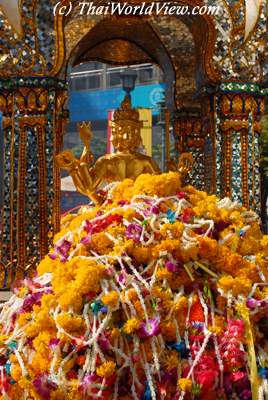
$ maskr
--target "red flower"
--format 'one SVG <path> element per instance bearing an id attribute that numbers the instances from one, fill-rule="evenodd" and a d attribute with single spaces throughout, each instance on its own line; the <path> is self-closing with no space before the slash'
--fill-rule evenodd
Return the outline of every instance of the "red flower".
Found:
<path id="1" fill-rule="evenodd" d="M 232 320 L 228 321 L 227 331 L 226 334 L 231 338 L 236 338 L 236 339 L 241 341 L 243 338 L 245 327 L 244 321 L 242 320 Z"/>
<path id="2" fill-rule="evenodd" d="M 186 193 L 184 192 L 177 192 L 176 195 L 179 199 L 184 199 L 186 197 Z"/>
<path id="3" fill-rule="evenodd" d="M 92 234 L 101 232 L 105 230 L 106 228 L 112 224 L 118 225 L 122 223 L 123 218 L 122 216 L 118 214 L 113 214 L 115 215 L 110 215 L 105 218 L 98 220 L 97 220 L 93 223 L 86 221 L 85 220 L 84 229 L 87 233 L 92 235 Z"/>
<path id="4" fill-rule="evenodd" d="M 193 322 L 195 321 L 204 322 L 205 320 L 203 307 L 199 299 L 198 297 L 198 299 L 192 306 L 190 312 L 190 321 Z"/>
<path id="5" fill-rule="evenodd" d="M 191 208 L 187 208 L 183 211 L 183 215 L 182 213 L 181 218 L 182 222 L 187 223 L 191 222 L 192 219 L 195 215 L 195 213 L 193 209 Z"/>
<path id="6" fill-rule="evenodd" d="M 205 390 L 211 390 L 213 387 L 218 374 L 217 373 L 215 370 L 208 370 L 210 369 L 207 370 L 199 371 L 195 373 L 195 377 L 196 381 L 199 385 L 202 385 L 202 388 Z"/>
<path id="7" fill-rule="evenodd" d="M 74 370 L 69 370 L 71 371 L 67 372 L 66 376 L 68 380 L 77 379 L 77 372 Z"/>
<path id="8" fill-rule="evenodd" d="M 198 369 L 203 370 L 216 370 L 218 369 L 217 364 L 215 361 L 215 358 L 209 355 L 203 355 L 200 359 L 199 363 L 198 364 Z"/>
<path id="9" fill-rule="evenodd" d="M 230 380 L 234 382 L 236 382 L 246 377 L 247 375 L 247 373 L 242 371 L 235 371 L 237 372 L 232 372 L 230 375 Z"/>

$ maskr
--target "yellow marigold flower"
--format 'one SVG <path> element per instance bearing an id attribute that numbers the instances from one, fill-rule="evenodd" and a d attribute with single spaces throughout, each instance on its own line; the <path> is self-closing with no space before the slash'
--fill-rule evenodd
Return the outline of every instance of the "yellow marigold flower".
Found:
<path id="1" fill-rule="evenodd" d="M 22 372 L 19 364 L 12 364 L 11 369 L 11 377 L 16 381 L 17 381 L 21 378 L 22 374 Z"/>
<path id="2" fill-rule="evenodd" d="M 123 216 L 127 221 L 129 221 L 133 220 L 134 217 L 136 213 L 136 211 L 132 209 L 128 209 L 126 210 L 122 209 L 117 211 L 118 214 Z"/>
<path id="3" fill-rule="evenodd" d="M 50 330 L 55 329 L 55 322 L 53 318 L 49 313 L 50 309 L 47 307 L 42 307 L 34 314 L 36 314 L 35 319 L 36 324 L 39 326 L 40 330 L 44 329 L 47 330 L 52 329 Z"/>
<path id="4" fill-rule="evenodd" d="M 160 324 L 161 328 L 161 332 L 166 340 L 168 341 L 172 341 L 176 340 L 176 327 L 174 323 L 175 322 L 169 321 L 165 321 L 167 322 L 163 322 Z"/>
<path id="5" fill-rule="evenodd" d="M 218 295 L 217 296 L 216 298 L 217 308 L 222 311 L 225 309 L 227 301 L 225 297 Z"/>
<path id="6" fill-rule="evenodd" d="M 20 377 L 22 378 L 18 381 L 19 385 L 22 389 L 31 390 L 32 386 L 32 384 L 28 378 L 26 377 Z"/>
<path id="7" fill-rule="evenodd" d="M 153 257 L 158 258 L 161 252 L 171 253 L 176 250 L 180 249 L 180 240 L 176 239 L 166 239 L 164 240 L 163 240 L 152 249 L 152 253 Z"/>
<path id="8" fill-rule="evenodd" d="M 92 235 L 91 240 L 90 246 L 93 250 L 102 255 L 105 254 L 109 253 L 113 246 L 113 243 L 107 236 L 104 232 L 100 232 L 102 233 L 99 233 Z"/>
<path id="9" fill-rule="evenodd" d="M 56 297 L 54 294 L 44 294 L 42 297 L 41 302 L 41 306 L 43 307 L 47 307 L 49 309 L 56 307 L 57 304 Z"/>
<path id="10" fill-rule="evenodd" d="M 33 345 L 36 351 L 47 351 L 49 343 L 51 339 L 51 337 L 49 333 L 45 332 L 41 332 L 33 341 Z"/>
<path id="11" fill-rule="evenodd" d="M 178 385 L 181 391 L 186 392 L 190 392 L 192 388 L 192 380 L 190 379 L 184 378 L 182 378 L 178 380 Z"/>
<path id="12" fill-rule="evenodd" d="M 76 214 L 72 214 L 70 213 L 68 214 L 67 214 L 62 217 L 61 216 L 61 221 L 60 221 L 62 229 L 63 228 L 67 228 L 67 225 L 68 227 L 70 223 L 76 216 Z"/>
<path id="13" fill-rule="evenodd" d="M 175 172 L 170 172 L 159 175 L 143 174 L 139 176 L 136 180 L 134 184 L 134 194 L 143 194 L 151 196 L 156 195 L 160 197 L 174 195 L 181 187 L 181 182 L 180 175 Z"/>
<path id="14" fill-rule="evenodd" d="M 265 257 L 267 257 L 268 255 L 268 235 L 264 235 L 262 239 L 260 244 L 261 244 L 263 255 Z"/>
<path id="15" fill-rule="evenodd" d="M 8 335 L 2 335 L 4 334 L 0 335 L 0 344 L 1 344 L 7 340 L 8 339 Z M 2 330 L 2 327 L 1 328 Z"/>
<path id="16" fill-rule="evenodd" d="M 224 331 L 226 325 L 225 320 L 225 318 L 217 315 L 215 317 L 215 324 L 210 326 L 209 325 L 209 330 L 219 335 L 220 334 Z"/>
<path id="17" fill-rule="evenodd" d="M 29 338 L 33 338 L 37 336 L 39 333 L 40 329 L 39 325 L 33 322 L 25 329 L 25 332 Z"/>
<path id="18" fill-rule="evenodd" d="M 17 363 L 18 362 L 17 358 L 15 354 L 10 354 L 9 357 L 10 362 L 13 363 Z"/>
<path id="19" fill-rule="evenodd" d="M 98 376 L 105 378 L 109 377 L 114 374 L 116 366 L 115 362 L 111 361 L 106 361 L 100 366 L 96 369 L 96 372 Z"/>
<path id="20" fill-rule="evenodd" d="M 59 264 L 59 262 L 56 258 L 56 260 L 53 260 L 47 255 L 40 263 L 37 268 L 38 274 L 40 276 L 46 273 L 54 272 Z"/>
<path id="21" fill-rule="evenodd" d="M 222 332 L 225 328 L 226 324 L 225 318 L 221 316 L 216 315 L 215 318 L 215 327 L 216 325 L 218 329 L 219 328 Z"/>
<path id="22" fill-rule="evenodd" d="M 161 235 L 166 236 L 164 237 L 169 237 L 169 233 L 170 234 L 172 238 L 180 238 L 182 234 L 184 229 L 184 224 L 181 222 L 177 221 L 172 224 L 168 223 L 163 224 L 160 231 Z"/>
<path id="23" fill-rule="evenodd" d="M 158 280 L 162 281 L 168 279 L 166 280 L 171 281 L 173 278 L 173 274 L 170 272 L 164 267 L 160 267 L 157 269 L 156 276 L 157 280 Z"/>
<path id="24" fill-rule="evenodd" d="M 16 295 L 21 298 L 25 297 L 28 293 L 28 288 L 26 287 L 21 287 L 19 290 L 18 294 Z"/>
<path id="25" fill-rule="evenodd" d="M 222 330 L 221 328 L 215 325 L 213 326 L 214 325 L 209 325 L 208 328 L 209 331 L 218 335 L 221 334 Z"/>
<path id="26" fill-rule="evenodd" d="M 93 219 L 96 215 L 99 209 L 99 207 L 93 207 L 88 210 L 88 211 L 81 214 L 76 215 L 74 219 L 72 219 L 72 220 L 69 227 L 69 231 L 73 231 L 80 227 L 84 221 Z M 60 236 L 61 237 L 64 235 Z"/>
<path id="27" fill-rule="evenodd" d="M 125 291 L 125 296 L 127 296 L 130 301 L 133 301 L 138 299 L 138 295 L 135 289 L 129 289 L 126 293 Z"/>
<path id="28" fill-rule="evenodd" d="M 35 350 L 31 363 L 34 370 L 38 373 L 47 372 L 49 368 L 50 364 L 50 362 L 48 356 L 49 348 L 49 344 L 51 339 L 51 335 L 47 332 L 43 331 L 33 340 L 33 346 Z"/>
<path id="29" fill-rule="evenodd" d="M 134 247 L 130 250 L 130 254 L 134 256 L 134 257 L 138 263 L 149 263 L 149 262 L 152 258 L 152 247 L 150 246 L 136 246 L 138 247 Z"/>
<path id="30" fill-rule="evenodd" d="M 161 305 L 166 311 L 170 311 L 173 305 L 173 300 L 171 295 L 169 291 L 165 290 L 164 289 L 160 287 L 155 285 L 152 290 L 152 295 L 156 298 L 157 298 L 161 301 Z"/>
<path id="31" fill-rule="evenodd" d="M 111 252 L 110 251 L 110 255 L 116 256 L 120 256 L 125 252 L 131 254 L 130 252 L 132 251 L 133 245 L 133 241 L 131 240 L 125 240 L 124 242 L 118 241 L 120 242 L 115 243 L 113 248 Z M 110 260 L 110 264 L 112 261 L 113 260 Z"/>
<path id="32" fill-rule="evenodd" d="M 38 352 L 34 353 L 31 363 L 33 369 L 35 374 L 37 374 L 44 373 L 49 371 L 50 363 L 49 359 L 47 357 L 48 350 L 40 352 Z"/>
<path id="33" fill-rule="evenodd" d="M 252 287 L 252 283 L 250 279 L 239 277 L 238 277 L 234 279 L 233 290 L 233 295 L 236 296 L 240 294 L 247 296 L 249 293 Z"/>
<path id="34" fill-rule="evenodd" d="M 85 330 L 85 323 L 82 317 L 66 313 L 63 313 L 57 316 L 57 323 L 67 332 L 81 332 L 84 328 Z"/>
<path id="35" fill-rule="evenodd" d="M 32 320 L 32 316 L 31 313 L 22 313 L 24 314 L 20 314 L 18 318 L 18 323 L 20 327 L 22 327 L 28 323 Z"/>
<path id="36" fill-rule="evenodd" d="M 141 321 L 135 318 L 130 318 L 125 324 L 123 328 L 124 332 L 128 334 L 132 334 L 138 329 L 139 329 Z"/>
<path id="37" fill-rule="evenodd" d="M 59 303 L 63 310 L 67 310 L 71 307 L 73 307 L 75 311 L 77 311 L 81 310 L 82 306 L 83 303 L 82 298 L 79 292 L 77 292 L 75 288 L 68 288 L 65 293 L 62 294 L 59 298 Z"/>
<path id="38" fill-rule="evenodd" d="M 73 308 L 75 312 L 80 311 L 83 303 L 83 296 L 90 291 L 97 292 L 100 290 L 100 282 L 104 274 L 105 266 L 96 263 L 92 260 L 76 257 L 73 258 L 73 259 L 66 263 L 59 265 L 57 269 L 53 274 L 52 285 L 55 295 L 59 297 L 59 303 L 64 310 L 68 310 L 69 306 Z"/>
<path id="39" fill-rule="evenodd" d="M 216 240 L 206 237 L 204 237 L 199 239 L 199 254 L 202 259 L 205 259 L 212 260 L 217 257 L 218 251 L 218 244 Z"/>
<path id="40" fill-rule="evenodd" d="M 186 297 L 184 296 L 182 296 L 176 301 L 175 306 L 175 310 L 177 311 L 181 311 L 182 309 L 186 309 L 188 306 L 188 301 Z"/>
<path id="41" fill-rule="evenodd" d="M 169 371 L 174 369 L 177 368 L 178 364 L 179 364 L 178 355 L 176 351 L 172 351 L 167 355 L 165 361 L 164 359 L 164 364 L 165 368 Z"/>
<path id="42" fill-rule="evenodd" d="M 51 400 L 66 400 L 66 393 L 61 389 L 56 389 L 55 391 L 51 391 L 51 392 L 50 396 Z"/>
<path id="43" fill-rule="evenodd" d="M 102 296 L 102 298 L 101 299 L 103 304 L 110 307 L 114 308 L 116 307 L 118 303 L 119 297 L 118 293 L 116 291 L 112 291 Z"/>
<path id="44" fill-rule="evenodd" d="M 138 300 L 136 301 L 134 301 L 133 304 L 137 313 L 138 314 L 139 318 L 144 319 L 144 315 L 145 316 L 143 308 L 140 301 Z"/>
<path id="45" fill-rule="evenodd" d="M 187 246 L 180 249 L 180 257 L 182 260 L 182 261 L 186 262 L 194 260 L 197 260 L 198 256 L 198 252 L 199 248 L 198 249 L 198 244 L 193 242 L 193 243 Z"/>
<path id="46" fill-rule="evenodd" d="M 250 236 L 251 237 L 247 237 L 240 241 L 238 248 L 238 252 L 242 255 L 244 256 L 247 255 L 256 254 L 260 249 L 260 242 L 258 238 Z"/>
<path id="47" fill-rule="evenodd" d="M 125 179 L 124 181 L 120 182 L 120 184 L 116 186 L 114 190 L 113 191 L 113 202 L 115 206 L 117 205 L 118 201 L 122 200 L 122 199 L 126 200 L 130 200 L 132 198 L 133 194 L 133 184 L 134 184 L 133 180 L 129 179 Z"/>
<path id="48" fill-rule="evenodd" d="M 232 289 L 234 280 L 232 276 L 226 275 L 219 279 L 217 284 L 219 288 L 223 290 L 225 292 L 227 292 Z"/>

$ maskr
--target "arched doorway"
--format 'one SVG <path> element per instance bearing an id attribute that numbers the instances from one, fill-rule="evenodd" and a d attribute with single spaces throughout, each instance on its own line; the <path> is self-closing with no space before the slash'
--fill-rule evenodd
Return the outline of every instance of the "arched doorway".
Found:
<path id="1" fill-rule="evenodd" d="M 122 66 L 147 64 L 154 65 L 161 69 L 165 88 L 165 105 L 170 114 L 170 118 L 174 118 L 180 109 L 186 110 L 190 109 L 191 118 L 194 109 L 195 126 L 198 130 L 194 129 L 193 133 L 194 139 L 191 143 L 195 144 L 189 149 L 196 157 L 196 173 L 196 184 L 203 184 L 205 171 L 203 166 L 204 148 L 198 144 L 203 142 L 198 139 L 203 133 L 201 126 L 201 111 L 200 100 L 196 97 L 197 89 L 208 77 L 203 68 L 203 61 L 201 62 L 204 52 L 197 46 L 204 46 L 204 36 L 198 36 L 196 29 L 193 35 L 188 26 L 178 18 L 162 18 L 159 25 L 153 17 L 146 20 L 132 17 L 122 17 L 118 18 L 108 18 L 93 22 L 93 27 L 89 28 L 86 34 L 72 47 L 67 42 L 69 57 L 65 67 L 65 73 L 67 77 L 75 66 L 96 61 L 106 63 L 113 66 Z M 183 152 L 188 145 L 184 136 L 183 150 L 179 145 L 176 137 L 176 149 Z M 206 22 L 200 21 L 199 28 L 206 37 Z M 67 34 L 73 26 L 70 21 L 66 26 Z M 88 18 L 86 26 L 91 26 Z M 197 44 L 194 36 L 198 37 Z M 187 24 L 191 27 L 191 20 Z M 170 128 L 172 124 L 169 120 Z"/>

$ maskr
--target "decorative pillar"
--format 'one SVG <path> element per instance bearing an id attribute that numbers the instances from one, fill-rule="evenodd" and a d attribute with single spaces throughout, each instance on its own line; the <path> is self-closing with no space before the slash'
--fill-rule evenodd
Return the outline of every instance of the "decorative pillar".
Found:
<path id="1" fill-rule="evenodd" d="M 179 154 L 183 152 L 191 152 L 193 156 L 194 160 L 193 169 L 190 179 L 192 184 L 199 189 L 204 189 L 205 185 L 204 149 L 205 139 L 202 127 L 201 118 L 201 110 L 197 108 L 188 109 L 182 109 L 176 113 L 173 117 L 174 128 L 173 130 L 175 138 L 176 150 Z"/>
<path id="2" fill-rule="evenodd" d="M 63 111 L 63 107 L 66 96 L 65 83 L 55 78 L 50 77 L 34 78 L 21 77 L 21 78 L 0 79 L 0 109 L 3 114 L 4 158 L 3 184 L 3 205 L 0 226 L 1 231 L 0 254 L 0 264 L 2 268 L 0 287 L 9 287 L 15 279 L 25 276 L 40 258 L 44 256 L 47 252 L 53 236 L 59 230 L 60 206 L 60 180 L 59 171 L 55 163 L 55 155 L 60 149 L 66 116 Z"/>
<path id="3" fill-rule="evenodd" d="M 218 195 L 222 197 L 227 196 L 242 203 L 245 207 L 253 209 L 260 213 L 261 205 L 260 180 L 260 141 L 261 125 L 260 121 L 264 108 L 264 100 L 267 90 L 259 88 L 256 84 L 225 83 L 220 85 L 220 90 L 215 96 L 215 139 L 216 171 L 216 190 Z"/>

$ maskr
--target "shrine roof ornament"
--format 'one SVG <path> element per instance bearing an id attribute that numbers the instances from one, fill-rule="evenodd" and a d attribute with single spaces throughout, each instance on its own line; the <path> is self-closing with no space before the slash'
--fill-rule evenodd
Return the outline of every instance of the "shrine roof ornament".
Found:
<path id="1" fill-rule="evenodd" d="M 182 60 L 170 42 L 170 38 L 178 44 L 181 38 L 174 36 L 173 26 L 185 25 L 189 31 L 185 30 L 184 38 L 190 50 L 190 63 L 194 62 L 192 54 L 196 53 L 198 65 L 204 63 L 198 71 L 199 76 L 197 80 L 207 80 L 211 82 L 217 82 L 230 80 L 259 82 L 267 80 L 268 70 L 268 59 L 266 45 L 266 6 L 266 0 L 248 0 L 244 1 L 220 0 L 216 3 L 220 8 L 220 12 L 216 15 L 207 15 L 186 17 L 170 16 L 157 18 L 153 15 L 146 18 L 146 22 L 157 34 L 161 42 L 165 44 L 176 69 Z M 104 16 L 79 16 L 77 11 L 78 1 L 72 1 L 73 12 L 69 16 L 53 15 L 53 8 L 56 1 L 0 0 L 0 21 L 1 25 L 0 52 L 0 77 L 19 76 L 64 76 L 66 68 L 66 50 L 69 41 L 74 46 L 95 26 L 104 20 Z M 184 0 L 179 2 L 191 8 L 197 5 L 212 5 L 211 1 Z M 185 76 L 185 80 L 194 90 L 193 77 Z M 75 48 L 68 49 L 68 58 Z M 68 4 L 63 0 L 61 5 Z M 118 20 L 125 17 L 116 17 Z M 208 40 L 203 39 L 206 35 Z"/>

